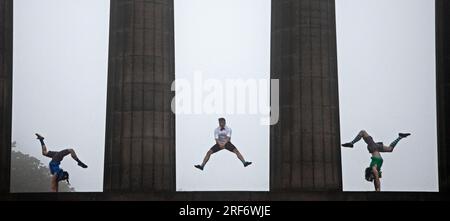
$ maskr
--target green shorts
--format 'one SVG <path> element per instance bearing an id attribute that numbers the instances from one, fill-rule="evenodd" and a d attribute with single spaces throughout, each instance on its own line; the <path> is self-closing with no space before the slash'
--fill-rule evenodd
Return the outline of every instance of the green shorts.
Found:
<path id="1" fill-rule="evenodd" d="M 377 166 L 377 170 L 379 174 L 380 179 L 381 177 L 381 168 L 383 163 L 383 159 L 380 157 L 371 157 L 370 168 L 371 168 L 376 165 Z"/>

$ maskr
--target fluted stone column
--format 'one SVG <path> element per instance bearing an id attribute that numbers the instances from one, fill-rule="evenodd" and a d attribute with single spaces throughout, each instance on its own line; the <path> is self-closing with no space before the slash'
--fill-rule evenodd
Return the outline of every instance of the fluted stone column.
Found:
<path id="1" fill-rule="evenodd" d="M 450 150 L 449 152 L 450 144 L 450 1 L 446 0 L 436 0 L 436 55 L 437 87 L 437 107 L 438 141 L 438 150 L 439 156 L 438 160 L 439 174 L 439 188 L 441 192 L 450 192 Z"/>
<path id="2" fill-rule="evenodd" d="M 271 127 L 271 178 L 271 190 L 278 191 L 313 191 L 317 190 L 336 191 L 342 191 L 342 182 L 340 148 L 340 135 L 336 35 L 335 10 L 335 0 L 272 0 L 271 78 L 280 80 L 280 118 L 279 123 Z"/>
<path id="3" fill-rule="evenodd" d="M 11 140 L 11 122 L 12 118 L 11 114 L 12 106 L 12 68 L 13 24 L 13 0 L 0 0 L 0 193 L 9 193 L 10 177 Z"/>
<path id="4" fill-rule="evenodd" d="M 175 190 L 175 118 L 170 108 L 172 96 L 171 84 L 174 79 L 174 21 L 173 0 L 111 0 L 109 61 L 107 104 L 107 117 L 105 159 L 104 191 L 108 192 L 129 191 L 168 191 Z"/>

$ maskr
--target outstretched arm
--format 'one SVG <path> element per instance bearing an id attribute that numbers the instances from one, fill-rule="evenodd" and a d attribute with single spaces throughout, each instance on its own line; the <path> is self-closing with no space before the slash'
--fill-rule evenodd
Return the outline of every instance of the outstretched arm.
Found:
<path id="1" fill-rule="evenodd" d="M 54 174 L 51 178 L 51 192 L 58 192 L 58 185 L 57 176 L 55 175 Z"/>
<path id="2" fill-rule="evenodd" d="M 375 191 L 379 192 L 380 190 L 380 181 L 379 174 L 377 168 L 377 166 L 373 166 L 372 169 L 373 175 L 374 173 L 374 179 L 375 177 L 374 181 Z"/>

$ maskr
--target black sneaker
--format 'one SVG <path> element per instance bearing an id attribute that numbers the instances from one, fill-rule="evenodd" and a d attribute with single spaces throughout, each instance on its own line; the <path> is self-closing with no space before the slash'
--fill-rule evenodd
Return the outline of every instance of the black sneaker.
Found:
<path id="1" fill-rule="evenodd" d="M 204 167 L 200 165 L 195 165 L 194 167 L 199 169 L 203 171 Z"/>
<path id="2" fill-rule="evenodd" d="M 246 167 L 252 164 L 252 162 L 245 161 L 247 162 L 244 163 L 244 167 Z"/>
<path id="3" fill-rule="evenodd" d="M 345 143 L 341 145 L 344 147 L 346 147 L 353 148 L 353 144 L 351 143 Z"/>
<path id="4" fill-rule="evenodd" d="M 37 133 L 34 134 L 36 135 L 38 140 L 44 140 L 45 138 L 39 134 Z"/>
<path id="5" fill-rule="evenodd" d="M 87 165 L 80 161 L 79 163 L 78 161 L 78 166 L 79 166 L 83 168 L 87 168 L 88 166 Z"/>
<path id="6" fill-rule="evenodd" d="M 411 135 L 411 133 L 399 133 L 398 135 L 400 136 L 398 137 L 405 138 Z"/>

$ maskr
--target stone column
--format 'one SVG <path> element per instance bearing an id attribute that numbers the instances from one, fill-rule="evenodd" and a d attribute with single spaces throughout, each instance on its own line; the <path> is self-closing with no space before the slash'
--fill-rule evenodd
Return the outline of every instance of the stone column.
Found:
<path id="1" fill-rule="evenodd" d="M 10 179 L 11 140 L 11 125 L 12 117 L 11 113 L 12 109 L 12 58 L 13 52 L 12 48 L 13 44 L 13 0 L 0 0 L 0 193 L 9 193 Z"/>
<path id="2" fill-rule="evenodd" d="M 170 107 L 172 97 L 171 84 L 174 79 L 174 21 L 173 0 L 111 0 L 109 61 L 108 80 L 106 137 L 105 156 L 104 191 L 109 192 L 124 191 L 128 192 L 157 191 L 175 191 L 175 117 Z"/>
<path id="3" fill-rule="evenodd" d="M 450 1 L 446 0 L 436 0 L 436 65 L 437 77 L 436 75 L 437 85 L 437 113 L 438 135 L 438 147 L 439 187 L 441 192 L 450 192 L 450 153 L 449 149 L 450 141 Z"/>
<path id="4" fill-rule="evenodd" d="M 336 38 L 335 7 L 335 0 L 272 0 L 271 78 L 280 80 L 280 118 L 279 123 L 271 127 L 270 135 L 271 145 L 271 190 L 278 191 L 314 191 L 318 190 L 333 191 L 342 191 L 342 185 L 340 143 L 339 107 Z"/>

